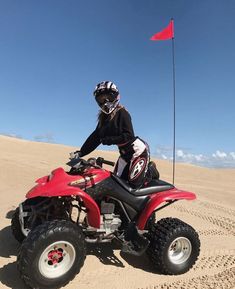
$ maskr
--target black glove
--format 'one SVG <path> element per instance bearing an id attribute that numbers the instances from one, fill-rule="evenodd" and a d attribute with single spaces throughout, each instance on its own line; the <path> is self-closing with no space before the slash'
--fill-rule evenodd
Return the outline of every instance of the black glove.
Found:
<path id="1" fill-rule="evenodd" d="M 112 145 L 113 143 L 113 138 L 111 137 L 105 137 L 101 139 L 101 143 L 104 145 Z"/>
<path id="2" fill-rule="evenodd" d="M 76 152 L 71 152 L 70 155 L 70 159 L 78 158 L 82 155 L 80 151 L 74 151 Z"/>

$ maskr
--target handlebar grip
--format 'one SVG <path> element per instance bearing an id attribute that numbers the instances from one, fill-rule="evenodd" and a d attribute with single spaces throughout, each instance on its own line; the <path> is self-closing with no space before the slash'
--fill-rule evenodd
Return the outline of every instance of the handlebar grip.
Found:
<path id="1" fill-rule="evenodd" d="M 115 162 L 107 161 L 108 160 L 103 160 L 103 164 L 106 164 L 111 166 L 115 166 Z"/>

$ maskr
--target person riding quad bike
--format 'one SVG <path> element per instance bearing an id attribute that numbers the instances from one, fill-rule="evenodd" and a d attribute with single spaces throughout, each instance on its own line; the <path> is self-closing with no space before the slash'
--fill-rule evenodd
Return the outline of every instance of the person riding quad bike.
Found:
<path id="1" fill-rule="evenodd" d="M 96 85 L 94 92 L 95 99 L 100 108 L 98 119 L 98 123 L 95 130 L 90 135 L 82 146 L 80 150 L 74 153 L 81 157 L 87 155 L 97 148 L 101 143 L 104 145 L 117 145 L 119 150 L 120 155 L 113 172 L 118 176 L 129 183 L 132 188 L 138 188 L 143 185 L 148 167 L 150 156 L 148 144 L 137 136 L 135 136 L 132 123 L 131 117 L 128 111 L 120 103 L 120 94 L 116 85 L 110 81 L 103 81 Z"/>
<path id="2" fill-rule="evenodd" d="M 150 157 L 149 147 L 147 143 L 137 136 L 135 136 L 132 123 L 131 117 L 128 111 L 120 103 L 120 94 L 116 85 L 110 81 L 101 81 L 95 88 L 94 93 L 95 99 L 100 108 L 100 111 L 98 117 L 98 123 L 96 128 L 86 140 L 79 151 L 77 151 L 71 154 L 73 156 L 82 157 L 89 154 L 98 147 L 101 143 L 104 145 L 117 145 L 119 150 L 120 155 L 114 169 L 114 174 L 124 180 L 128 182 L 130 186 L 134 189 L 140 188 L 143 185 L 148 168 Z M 123 250 L 127 252 L 131 252 L 133 248 L 139 247 L 140 248 L 148 246 L 148 240 L 138 235 L 135 223 L 130 223 L 126 231 L 126 246 Z"/>
<path id="3" fill-rule="evenodd" d="M 70 168 L 68 172 L 61 167 L 54 169 L 51 173 L 36 180 L 36 185 L 27 192 L 26 198 L 16 209 L 12 218 L 11 227 L 13 235 L 21 244 L 17 258 L 17 267 L 21 277 L 25 283 L 32 288 L 50 289 L 63 287 L 78 274 L 84 263 L 87 244 L 111 243 L 115 239 L 121 246 L 121 252 L 141 256 L 145 252 L 152 264 L 153 268 L 162 274 L 175 275 L 186 273 L 195 263 L 200 253 L 200 241 L 197 232 L 189 225 L 179 219 L 170 217 L 164 218 L 156 222 L 157 212 L 179 200 L 193 200 L 197 198 L 194 193 L 178 189 L 173 185 L 161 180 L 153 164 L 149 159 L 149 151 L 146 143 L 134 135 L 130 115 L 119 103 L 120 96 L 118 90 L 112 82 L 103 82 L 97 86 L 94 94 L 101 109 L 96 130 L 88 138 L 78 153 L 77 151 L 67 164 Z M 117 144 L 121 153 L 115 168 L 115 172 L 102 168 L 103 164 L 112 166 L 116 164 L 101 157 L 86 160 L 80 157 L 89 153 L 101 143 L 106 144 Z"/>

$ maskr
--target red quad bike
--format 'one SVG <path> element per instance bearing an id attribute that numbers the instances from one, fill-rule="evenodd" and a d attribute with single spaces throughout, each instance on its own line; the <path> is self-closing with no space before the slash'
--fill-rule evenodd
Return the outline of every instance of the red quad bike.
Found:
<path id="1" fill-rule="evenodd" d="M 110 242 L 114 239 L 119 240 L 122 246 L 122 251 L 129 254 L 141 256 L 145 251 L 158 273 L 174 275 L 185 273 L 193 266 L 197 259 L 200 251 L 200 242 L 197 233 L 191 226 L 176 218 L 164 218 L 155 223 L 155 212 L 181 199 L 192 200 L 196 198 L 194 193 L 179 190 L 167 182 L 160 180 L 155 164 L 150 161 L 145 184 L 141 189 L 133 189 L 124 181 L 109 171 L 102 168 L 102 164 L 114 165 L 114 163 L 107 161 L 102 158 L 84 160 L 79 158 L 73 158 L 67 163 L 71 168 L 69 172 L 65 172 L 63 168 L 57 168 L 48 176 L 42 177 L 36 181 L 37 185 L 28 192 L 25 200 L 15 211 L 12 221 L 12 232 L 16 239 L 22 243 L 17 260 L 18 270 L 25 283 L 33 288 L 59 288 L 73 279 L 83 266 L 86 255 L 86 243 Z"/>

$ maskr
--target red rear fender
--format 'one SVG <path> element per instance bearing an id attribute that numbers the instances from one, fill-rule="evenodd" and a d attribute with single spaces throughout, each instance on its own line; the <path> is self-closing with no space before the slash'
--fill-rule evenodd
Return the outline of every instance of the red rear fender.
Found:
<path id="1" fill-rule="evenodd" d="M 168 201 L 185 199 L 186 200 L 192 200 L 196 199 L 196 195 L 194 193 L 180 190 L 179 190 L 175 188 L 174 189 L 162 192 L 161 192 L 151 195 L 150 199 L 147 205 L 141 214 L 138 220 L 137 225 L 140 230 L 144 230 L 147 221 L 153 212 L 161 204 Z"/>

